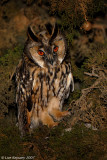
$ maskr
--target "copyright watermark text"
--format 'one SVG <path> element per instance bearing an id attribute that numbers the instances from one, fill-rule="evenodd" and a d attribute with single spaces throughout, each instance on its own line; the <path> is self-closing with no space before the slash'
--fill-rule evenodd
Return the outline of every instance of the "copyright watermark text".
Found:
<path id="1" fill-rule="evenodd" d="M 34 156 L 25 156 L 27 157 L 23 156 L 18 157 L 16 156 L 1 156 L 1 160 L 32 160 L 36 157 Z"/>

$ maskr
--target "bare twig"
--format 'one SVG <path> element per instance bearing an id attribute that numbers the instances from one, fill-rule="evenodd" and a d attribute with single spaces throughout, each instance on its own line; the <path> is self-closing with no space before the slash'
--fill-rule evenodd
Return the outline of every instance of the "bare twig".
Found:
<path id="1" fill-rule="evenodd" d="M 83 73 L 85 74 L 92 77 L 99 77 L 99 75 L 95 73 L 95 69 L 96 70 L 94 66 L 92 68 L 92 73 L 86 72 Z"/>
<path id="2" fill-rule="evenodd" d="M 92 77 L 98 77 L 100 76 L 94 73 L 84 72 L 84 74 L 85 74 Z"/>
<path id="3" fill-rule="evenodd" d="M 16 66 L 13 70 L 13 71 L 10 77 L 10 81 L 11 81 L 16 71 Z"/>

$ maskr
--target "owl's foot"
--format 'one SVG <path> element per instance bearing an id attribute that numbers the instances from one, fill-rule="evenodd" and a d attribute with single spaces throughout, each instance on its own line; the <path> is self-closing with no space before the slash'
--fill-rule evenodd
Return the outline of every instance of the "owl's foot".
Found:
<path id="1" fill-rule="evenodd" d="M 40 118 L 43 124 L 43 125 L 47 125 L 48 127 L 52 128 L 58 125 L 58 122 L 54 122 L 54 121 L 50 115 L 46 112 L 45 111 L 43 112 L 42 113 Z"/>
<path id="2" fill-rule="evenodd" d="M 52 115 L 56 120 L 61 121 L 59 120 L 63 119 L 63 117 L 71 115 L 72 114 L 68 111 L 62 111 L 61 113 L 61 111 L 57 109 L 53 109 L 51 115 L 52 113 Z"/>

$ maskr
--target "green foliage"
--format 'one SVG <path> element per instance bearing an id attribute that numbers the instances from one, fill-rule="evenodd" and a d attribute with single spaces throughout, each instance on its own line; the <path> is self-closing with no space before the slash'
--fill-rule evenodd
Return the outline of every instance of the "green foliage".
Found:
<path id="1" fill-rule="evenodd" d="M 1 116 L 3 116 L 3 114 L 8 112 L 8 108 L 9 106 L 14 104 L 15 102 L 15 85 L 13 85 L 13 83 L 12 78 L 15 72 L 16 65 L 17 65 L 22 53 L 23 48 L 19 46 L 20 47 L 16 47 L 12 50 L 7 50 L 6 54 L 4 56 L 0 57 L 0 104 Z"/>
<path id="2" fill-rule="evenodd" d="M 107 66 L 107 46 L 105 41 L 105 44 L 94 44 L 90 45 L 90 50 L 91 48 L 92 52 L 86 56 L 88 57 L 86 61 L 85 61 L 83 66 L 89 70 L 91 70 L 93 67 L 97 70 L 105 70 Z"/>
<path id="3" fill-rule="evenodd" d="M 82 50 L 80 53 L 81 56 L 83 56 L 83 61 L 81 65 L 79 66 L 76 65 L 76 60 L 73 56 L 71 61 L 72 65 L 73 74 L 75 78 L 75 79 L 80 80 L 78 81 L 82 82 L 83 86 L 80 87 L 85 88 L 93 84 L 93 83 L 96 79 L 97 78 L 93 76 L 91 77 L 90 75 L 90 77 L 84 74 L 86 72 L 92 73 L 93 69 L 96 75 L 97 74 L 99 75 L 100 70 L 101 71 L 106 72 L 107 62 L 107 50 L 106 41 L 104 44 L 96 43 L 91 43 L 93 44 L 89 43 L 88 46 L 89 52 L 87 52 L 87 54 L 82 53 Z M 84 51 L 84 48 L 83 49 Z"/>

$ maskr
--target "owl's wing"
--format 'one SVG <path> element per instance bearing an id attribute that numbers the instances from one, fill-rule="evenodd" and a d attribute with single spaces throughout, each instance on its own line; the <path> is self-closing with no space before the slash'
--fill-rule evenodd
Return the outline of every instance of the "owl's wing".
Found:
<path id="1" fill-rule="evenodd" d="M 16 78 L 17 88 L 16 97 L 16 101 L 18 108 L 18 122 L 19 128 L 21 132 L 21 135 L 23 135 L 28 131 L 29 125 L 28 120 L 29 122 L 29 118 L 28 115 L 32 108 L 31 97 L 31 89 L 32 81 L 30 80 L 29 73 L 23 66 L 23 61 L 21 60 L 18 65 L 16 71 Z"/>
<path id="2" fill-rule="evenodd" d="M 66 88 L 66 92 L 65 96 L 66 94 L 65 99 L 69 98 L 68 97 L 71 89 L 72 93 L 74 90 L 74 82 L 72 73 L 70 72 L 67 76 L 67 83 Z"/>
<path id="3" fill-rule="evenodd" d="M 73 92 L 74 88 L 74 84 L 73 77 L 71 71 L 71 65 L 70 63 L 66 64 L 68 63 L 62 63 L 64 64 L 60 65 L 60 68 L 57 68 L 56 75 L 57 78 L 55 82 L 56 82 L 54 86 L 55 87 L 56 95 L 57 96 L 58 96 L 61 102 L 61 106 L 63 104 L 64 100 L 68 98 L 71 88 Z"/>

